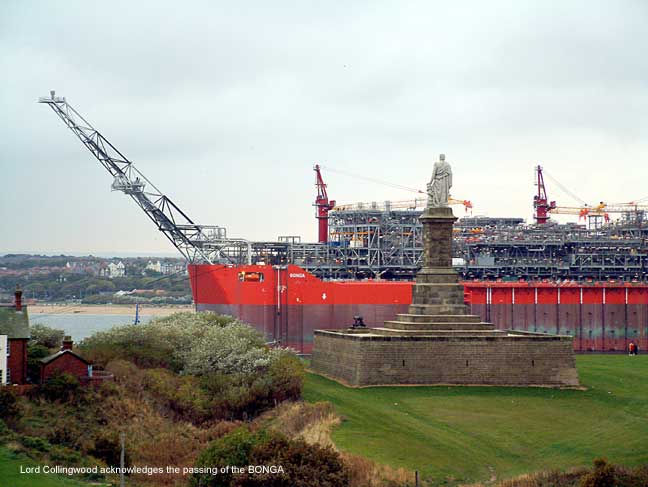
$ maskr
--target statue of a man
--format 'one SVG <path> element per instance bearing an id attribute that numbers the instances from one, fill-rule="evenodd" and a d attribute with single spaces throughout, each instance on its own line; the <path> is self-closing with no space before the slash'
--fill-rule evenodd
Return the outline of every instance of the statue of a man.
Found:
<path id="1" fill-rule="evenodd" d="M 431 179 L 427 186 L 428 198 L 427 208 L 447 207 L 450 194 L 450 189 L 452 185 L 452 173 L 450 165 L 445 160 L 445 154 L 440 154 L 438 162 L 435 162 Z"/>

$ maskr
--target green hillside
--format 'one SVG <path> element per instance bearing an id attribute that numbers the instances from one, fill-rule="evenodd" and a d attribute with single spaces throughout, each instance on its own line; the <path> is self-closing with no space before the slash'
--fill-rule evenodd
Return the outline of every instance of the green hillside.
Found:
<path id="1" fill-rule="evenodd" d="M 36 462 L 23 455 L 15 453 L 6 448 L 0 446 L 0 487 L 87 487 L 92 484 L 81 482 L 58 475 L 44 474 L 21 474 L 20 469 L 21 465 L 25 467 L 38 465 Z M 94 483 L 92 485 L 96 486 L 101 484 Z"/>
<path id="2" fill-rule="evenodd" d="M 576 357 L 582 385 L 587 387 L 586 391 L 527 388 L 478 387 L 390 387 L 350 389 L 314 374 L 309 375 L 305 388 L 305 398 L 310 401 L 331 401 L 345 420 L 334 432 L 333 439 L 338 447 L 349 452 L 367 456 L 377 462 L 422 472 L 424 478 L 451 483 L 509 478 L 527 472 L 591 464 L 592 458 L 606 455 L 610 461 L 631 466 L 648 462 L 648 357 L 586 355 Z"/>

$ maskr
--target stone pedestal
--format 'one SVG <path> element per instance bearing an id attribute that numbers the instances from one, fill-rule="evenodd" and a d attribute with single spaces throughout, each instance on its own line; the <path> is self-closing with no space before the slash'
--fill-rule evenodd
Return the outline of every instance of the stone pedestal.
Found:
<path id="1" fill-rule="evenodd" d="M 464 302 L 464 287 L 458 280 L 458 275 L 452 267 L 452 240 L 453 224 L 457 219 L 449 207 L 426 209 L 420 218 L 423 226 L 423 266 L 417 274 L 412 294 L 412 303 L 407 314 L 398 314 L 395 321 L 385 322 L 386 327 L 403 330 L 444 329 L 493 329 L 492 325 L 482 323 L 478 316 L 468 314 L 468 309 Z"/>
<path id="2" fill-rule="evenodd" d="M 443 270 L 452 269 L 452 235 L 454 222 L 458 219 L 453 214 L 451 208 L 447 207 L 439 208 L 427 208 L 423 213 L 420 218 L 423 228 L 423 268 L 419 271 L 419 275 L 429 273 L 435 274 L 435 270 Z"/>
<path id="3" fill-rule="evenodd" d="M 464 300 L 464 288 L 452 266 L 452 238 L 453 224 L 456 220 L 449 207 L 427 209 L 421 216 L 423 227 L 423 266 L 417 275 L 412 291 L 412 301 L 407 314 L 397 314 L 395 319 L 386 321 L 383 328 L 339 330 L 316 330 L 311 366 L 314 371 L 351 386 L 403 384 L 440 384 L 542 386 L 564 387 L 579 386 L 573 353 L 572 337 L 525 332 L 495 330 L 492 324 L 482 322 L 479 316 L 470 314 Z"/>

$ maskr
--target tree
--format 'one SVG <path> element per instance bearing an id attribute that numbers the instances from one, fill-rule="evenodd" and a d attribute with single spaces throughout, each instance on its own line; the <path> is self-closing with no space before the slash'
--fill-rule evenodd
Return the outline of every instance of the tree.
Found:
<path id="1" fill-rule="evenodd" d="M 38 383 L 40 380 L 40 376 L 41 364 L 40 359 L 50 355 L 50 349 L 45 346 L 38 343 L 29 343 L 27 353 L 28 358 L 27 365 L 27 378 L 33 383 Z"/>
<path id="2" fill-rule="evenodd" d="M 261 334 L 250 326 L 240 323 L 231 323 L 225 327 L 212 326 L 205 330 L 201 337 L 195 340 L 190 348 L 185 349 L 182 353 L 186 372 L 197 375 L 213 372 L 249 374 L 262 369 L 266 369 L 271 363 L 272 355 L 264 345 L 264 340 Z"/>
<path id="3" fill-rule="evenodd" d="M 219 416 L 231 418 L 250 418 L 286 399 L 298 399 L 301 395 L 304 372 L 304 366 L 292 350 L 266 347 L 264 337 L 253 328 L 228 316 L 221 316 L 211 313 L 178 313 L 143 325 L 127 325 L 96 333 L 82 342 L 80 346 L 86 357 L 96 363 L 105 365 L 116 359 L 128 360 L 143 368 L 164 368 L 198 377 L 200 387 L 214 404 L 214 410 Z"/>
<path id="4" fill-rule="evenodd" d="M 253 433 L 243 426 L 213 442 L 202 452 L 197 461 L 196 467 L 208 468 L 212 469 L 230 465 L 244 468 L 244 472 L 236 474 L 229 473 L 214 475 L 210 473 L 198 473 L 191 476 L 190 483 L 191 487 L 343 487 L 349 485 L 349 474 L 338 453 L 329 447 L 323 448 L 317 445 L 310 445 L 301 440 L 292 440 L 279 433 L 262 430 Z M 269 471 L 254 472 L 249 470 L 248 466 L 269 467 Z"/>
<path id="5" fill-rule="evenodd" d="M 49 349 L 61 347 L 65 332 L 61 329 L 57 329 L 41 324 L 35 324 L 30 326 L 31 339 L 30 344 L 39 344 Z"/>
<path id="6" fill-rule="evenodd" d="M 19 405 L 15 392 L 7 387 L 0 387 L 0 418 L 7 423 L 11 423 L 18 419 L 21 415 L 21 411 Z"/>
<path id="7" fill-rule="evenodd" d="M 47 379 L 47 381 L 40 386 L 39 393 L 48 400 L 53 401 L 70 402 L 74 400 L 76 395 L 80 388 L 80 384 L 77 378 L 67 373 L 55 373 Z"/>
<path id="8" fill-rule="evenodd" d="M 615 466 L 607 462 L 607 459 L 603 458 L 598 458 L 594 460 L 594 470 L 582 477 L 580 483 L 580 487 L 614 487 L 617 485 L 616 480 L 616 471 Z"/>

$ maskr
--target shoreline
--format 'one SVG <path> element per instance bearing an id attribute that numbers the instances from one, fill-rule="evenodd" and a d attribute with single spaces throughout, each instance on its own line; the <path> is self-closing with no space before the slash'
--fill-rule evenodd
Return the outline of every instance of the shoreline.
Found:
<path id="1" fill-rule="evenodd" d="M 77 314 L 100 315 L 135 315 L 136 304 L 122 305 L 99 305 L 77 304 L 73 305 L 59 304 L 39 304 L 27 306 L 29 314 L 33 316 L 41 314 Z M 167 316 L 174 313 L 181 312 L 194 312 L 194 305 L 165 305 L 159 306 L 140 304 L 139 309 L 139 314 L 143 316 Z"/>

